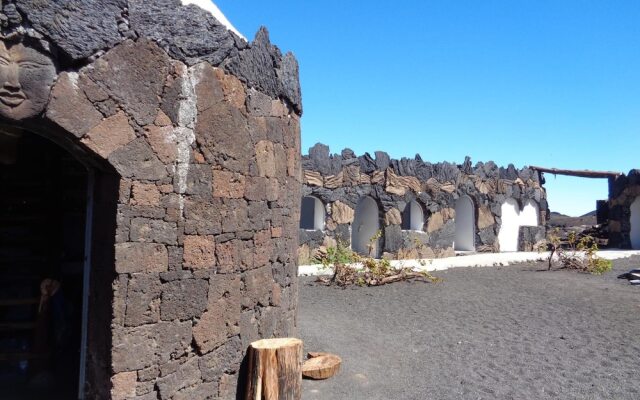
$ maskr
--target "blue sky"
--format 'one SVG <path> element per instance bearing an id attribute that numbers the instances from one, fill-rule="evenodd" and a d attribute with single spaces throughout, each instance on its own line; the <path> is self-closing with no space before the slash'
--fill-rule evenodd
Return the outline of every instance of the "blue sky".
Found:
<path id="1" fill-rule="evenodd" d="M 302 144 L 304 154 L 315 142 L 324 142 L 335 153 L 348 146 L 359 154 L 385 149 L 393 157 L 411 157 L 420 152 L 424 160 L 462 162 L 466 154 L 475 162 L 493 160 L 501 165 L 537 165 L 562 168 L 627 171 L 640 165 L 640 0 L 563 0 L 369 1 L 365 2 L 280 0 L 272 1 L 215 0 L 219 8 L 247 38 L 252 38 L 260 25 L 268 26 L 272 41 L 284 51 L 294 51 L 299 61 L 303 95 Z M 547 176 L 550 209 L 575 216 L 595 209 L 595 200 L 607 198 L 607 181 Z"/>

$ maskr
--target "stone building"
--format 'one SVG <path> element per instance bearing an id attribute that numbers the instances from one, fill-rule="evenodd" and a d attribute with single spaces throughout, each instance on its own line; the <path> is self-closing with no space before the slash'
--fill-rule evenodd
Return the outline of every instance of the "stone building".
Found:
<path id="1" fill-rule="evenodd" d="M 366 153 L 357 157 L 349 148 L 331 156 L 327 145 L 317 144 L 309 150 L 308 156 L 302 156 L 303 178 L 299 262 L 309 262 L 319 248 L 334 245 L 339 239 L 360 254 L 396 258 L 431 258 L 453 255 L 455 251 L 505 251 L 532 250 L 533 245 L 546 237 L 545 225 L 548 218 L 548 205 L 540 174 L 528 168 L 516 169 L 512 164 L 503 169 L 492 162 L 472 164 L 469 157 L 460 165 L 445 162 L 433 164 L 422 160 L 419 155 L 412 159 L 391 159 L 385 152 L 375 152 L 375 158 Z"/>
<path id="2" fill-rule="evenodd" d="M 244 350 L 253 339 L 295 335 L 297 295 L 296 260 L 300 198 L 300 118 L 302 110 L 297 61 L 291 53 L 283 55 L 269 40 L 267 30 L 261 29 L 249 44 L 203 9 L 174 0 L 3 0 L 1 4 L 0 84 L 0 387 L 3 396 L 20 399 L 234 399 Z"/>
<path id="3" fill-rule="evenodd" d="M 640 169 L 633 169 L 627 175 L 621 174 L 615 177 L 609 178 L 609 198 L 607 202 L 599 203 L 599 220 L 608 222 L 609 244 L 612 247 L 640 249 Z"/>

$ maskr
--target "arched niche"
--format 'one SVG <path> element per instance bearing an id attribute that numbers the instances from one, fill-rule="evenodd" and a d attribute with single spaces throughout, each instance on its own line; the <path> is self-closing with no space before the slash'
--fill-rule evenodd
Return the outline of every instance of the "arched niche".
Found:
<path id="1" fill-rule="evenodd" d="M 630 210 L 630 237 L 631 245 L 632 249 L 640 249 L 640 196 L 638 196 L 631 205 Z"/>
<path id="2" fill-rule="evenodd" d="M 475 212 L 473 200 L 468 196 L 462 196 L 457 200 L 455 210 L 455 234 L 454 249 L 457 251 L 475 251 Z"/>
<path id="3" fill-rule="evenodd" d="M 520 226 L 539 226 L 539 206 L 535 201 L 531 200 L 527 200 L 523 209 L 520 213 Z"/>
<path id="4" fill-rule="evenodd" d="M 518 235 L 520 224 L 520 215 L 519 206 L 516 200 L 512 198 L 508 198 L 501 206 L 501 224 L 498 235 L 498 240 L 501 252 L 513 252 L 518 250 Z"/>
<path id="5" fill-rule="evenodd" d="M 373 242 L 375 248 L 370 248 L 372 239 L 380 229 L 380 224 L 379 209 L 377 203 L 373 198 L 366 196 L 361 199 L 357 205 L 352 228 L 352 250 L 362 255 L 376 257 L 380 248 L 378 239 Z"/>
<path id="6" fill-rule="evenodd" d="M 321 200 L 313 196 L 305 196 L 302 200 L 301 209 L 300 228 L 307 230 L 323 230 L 325 225 L 325 207 Z"/>
<path id="7" fill-rule="evenodd" d="M 422 206 L 416 200 L 412 200 L 409 204 L 407 204 L 402 214 L 402 224 L 401 226 L 402 230 L 418 231 L 422 231 L 423 229 L 425 219 L 424 218 L 424 212 Z"/>

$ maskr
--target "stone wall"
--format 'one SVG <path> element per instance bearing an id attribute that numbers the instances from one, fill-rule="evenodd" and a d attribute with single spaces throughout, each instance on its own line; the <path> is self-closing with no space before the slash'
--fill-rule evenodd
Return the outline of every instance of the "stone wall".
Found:
<path id="1" fill-rule="evenodd" d="M 640 197 L 640 169 L 633 169 L 626 175 L 621 175 L 615 178 L 609 178 L 608 220 L 609 242 L 609 247 L 628 248 L 632 248 L 632 204 Z M 633 228 L 640 230 L 640 227 Z M 640 248 L 640 245 L 633 247 Z"/>
<path id="2" fill-rule="evenodd" d="M 510 198 L 516 200 L 522 210 L 525 204 L 533 202 L 539 209 L 539 225 L 544 226 L 548 217 L 546 194 L 538 173 L 528 168 L 516 169 L 512 164 L 503 169 L 492 162 L 472 164 L 468 157 L 461 165 L 444 162 L 435 164 L 423 161 L 418 154 L 414 159 L 391 159 L 385 152 L 376 152 L 374 157 L 367 153 L 358 157 L 348 148 L 337 154 L 330 155 L 329 148 L 321 143 L 309 149 L 309 154 L 302 157 L 303 173 L 303 196 L 312 196 L 321 200 L 326 207 L 326 221 L 324 230 L 300 229 L 299 262 L 308 262 L 324 247 L 334 245 L 337 239 L 350 244 L 355 211 L 360 200 L 368 195 L 378 203 L 382 237 L 379 241 L 379 255 L 395 258 L 428 258 L 452 255 L 456 231 L 456 202 L 463 196 L 468 196 L 474 204 L 473 239 L 476 251 L 499 251 L 498 235 L 501 224 L 501 206 Z M 424 226 L 420 231 L 402 230 L 402 222 L 406 206 L 415 199 L 424 211 Z"/>
<path id="3" fill-rule="evenodd" d="M 252 43 L 246 43 L 197 6 L 182 6 L 180 0 L 63 0 L 54 2 L 35 0 L 6 0 L 2 3 L 2 56 L 11 66 L 0 66 L 3 87 L 19 79 L 27 100 L 18 105 L 14 97 L 0 94 L 0 128 L 18 138 L 23 130 L 46 136 L 88 163 L 96 174 L 93 265 L 90 300 L 86 392 L 90 399 L 234 399 L 240 365 L 246 345 L 259 338 L 295 335 L 297 295 L 297 249 L 300 199 L 300 116 L 302 111 L 297 62 L 292 54 L 283 55 L 269 41 L 267 30 L 261 29 Z M 26 65 L 25 55 L 35 61 Z"/>

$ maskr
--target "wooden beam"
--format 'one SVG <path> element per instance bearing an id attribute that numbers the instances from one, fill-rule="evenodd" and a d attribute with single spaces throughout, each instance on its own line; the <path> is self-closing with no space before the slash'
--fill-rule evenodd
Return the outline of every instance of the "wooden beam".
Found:
<path id="1" fill-rule="evenodd" d="M 542 172 L 550 173 L 556 175 L 561 175 L 578 177 L 589 178 L 605 178 L 616 177 L 624 174 L 619 172 L 609 171 L 602 171 L 580 170 L 571 170 L 565 169 L 549 168 L 534 166 L 529 166 L 529 168 Z"/>

